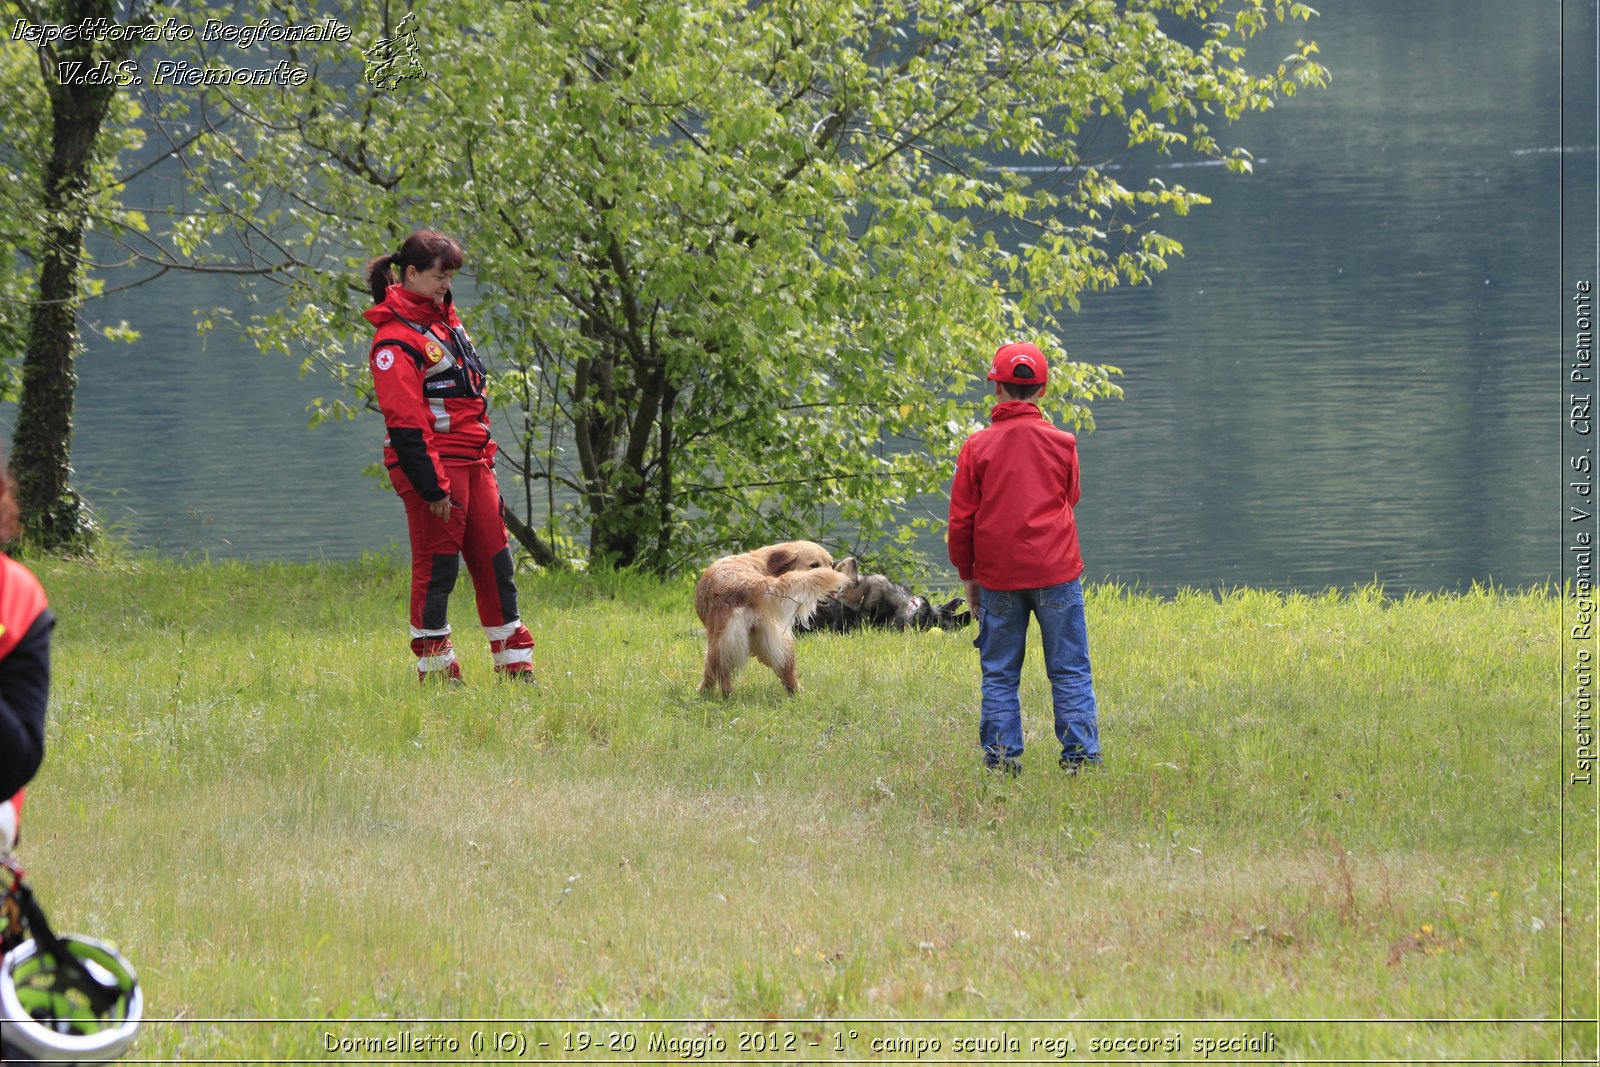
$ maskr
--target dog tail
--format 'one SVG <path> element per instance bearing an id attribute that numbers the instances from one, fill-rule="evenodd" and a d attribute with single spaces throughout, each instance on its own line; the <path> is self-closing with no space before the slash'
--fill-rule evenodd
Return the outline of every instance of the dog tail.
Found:
<path id="1" fill-rule="evenodd" d="M 747 624 L 726 625 L 717 639 L 717 650 L 720 663 L 730 672 L 742 667 L 750 655 L 750 632 Z"/>

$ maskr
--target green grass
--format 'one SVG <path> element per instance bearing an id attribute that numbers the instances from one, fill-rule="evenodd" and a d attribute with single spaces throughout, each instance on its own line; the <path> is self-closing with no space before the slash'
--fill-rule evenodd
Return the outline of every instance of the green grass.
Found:
<path id="1" fill-rule="evenodd" d="M 1026 774 L 1015 782 L 982 776 L 976 751 L 977 671 L 971 632 L 803 637 L 798 698 L 752 663 L 726 701 L 697 696 L 703 645 L 688 586 L 597 576 L 520 576 L 543 689 L 495 685 L 464 588 L 452 602 L 467 689 L 419 691 L 404 635 L 407 575 L 385 558 L 340 565 L 40 564 L 59 619 L 48 763 L 31 796 L 22 858 L 57 926 L 116 939 L 141 971 L 150 1014 L 138 1058 L 324 1057 L 328 1040 L 407 1032 L 468 1037 L 487 1025 L 345 1023 L 346 1018 L 514 1019 L 534 1058 L 594 1058 L 653 1035 L 728 1041 L 716 1058 L 877 1057 L 872 1039 L 938 1039 L 946 1061 L 957 1038 L 1016 1036 L 1024 1058 L 1052 1058 L 1029 1040 L 1071 1036 L 1075 1059 L 1118 1058 L 1090 1041 L 1177 1035 L 1188 1058 L 1195 1038 L 1271 1033 L 1274 1058 L 1593 1059 L 1594 1026 L 1559 1027 L 1564 958 L 1567 1015 L 1594 1017 L 1594 791 L 1572 797 L 1563 868 L 1560 600 L 1545 592 L 1386 599 L 1374 590 L 1306 597 L 1252 592 L 1162 599 L 1095 587 L 1087 607 L 1107 766 L 1071 780 L 1055 773 L 1047 691 L 1036 650 L 1024 674 Z"/>

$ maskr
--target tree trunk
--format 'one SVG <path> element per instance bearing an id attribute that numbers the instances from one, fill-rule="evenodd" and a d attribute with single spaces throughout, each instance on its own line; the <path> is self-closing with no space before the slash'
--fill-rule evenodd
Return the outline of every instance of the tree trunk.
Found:
<path id="1" fill-rule="evenodd" d="M 659 477 L 657 495 L 659 514 L 656 531 L 657 543 L 652 569 L 656 574 L 665 577 L 668 573 L 672 545 L 673 467 L 673 416 L 678 390 L 667 384 L 663 389 L 661 407 Z"/>
<path id="2" fill-rule="evenodd" d="M 38 301 L 32 306 L 24 358 L 22 390 L 12 447 L 11 463 L 26 541 L 46 551 L 86 551 L 92 544 L 96 530 L 91 512 L 70 486 L 72 421 L 76 379 L 74 361 L 78 345 L 76 314 L 82 298 L 83 245 L 96 143 L 116 90 L 114 85 L 61 84 L 62 63 L 78 62 L 86 70 L 96 63 L 93 39 L 62 40 L 42 63 L 52 109 L 52 150 L 44 175 L 43 205 L 46 223 L 41 254 Z M 112 0 L 67 0 L 54 8 L 55 20 L 68 26 L 113 15 Z"/>
<path id="3" fill-rule="evenodd" d="M 549 544 L 529 525 L 509 507 L 503 507 L 502 516 L 509 532 L 530 554 L 536 564 L 546 567 L 562 567 L 562 562 Z"/>

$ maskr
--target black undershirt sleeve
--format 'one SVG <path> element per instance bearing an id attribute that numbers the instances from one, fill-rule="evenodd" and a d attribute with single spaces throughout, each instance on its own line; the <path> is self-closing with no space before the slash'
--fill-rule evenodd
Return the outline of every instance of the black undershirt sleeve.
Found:
<path id="1" fill-rule="evenodd" d="M 0 801 L 8 799 L 37 773 L 43 756 L 46 710 L 49 688 L 50 635 L 56 620 L 47 608 L 34 622 L 20 643 L 0 663 Z"/>

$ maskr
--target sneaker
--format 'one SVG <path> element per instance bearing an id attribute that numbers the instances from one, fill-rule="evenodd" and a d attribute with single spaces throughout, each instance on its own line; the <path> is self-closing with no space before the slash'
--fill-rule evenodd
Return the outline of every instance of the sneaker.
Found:
<path id="1" fill-rule="evenodd" d="M 495 668 L 496 677 L 500 680 L 534 685 L 538 684 L 531 664 L 518 662 Z"/>
<path id="2" fill-rule="evenodd" d="M 984 769 L 987 774 L 1015 778 L 1021 777 L 1022 772 L 1022 765 L 1019 760 L 1012 758 L 1000 758 L 986 757 L 984 761 Z"/>
<path id="3" fill-rule="evenodd" d="M 1058 762 L 1059 768 L 1066 774 L 1070 776 L 1077 775 L 1080 771 L 1099 766 L 1101 760 L 1078 757 L 1071 757 L 1063 755 Z"/>

